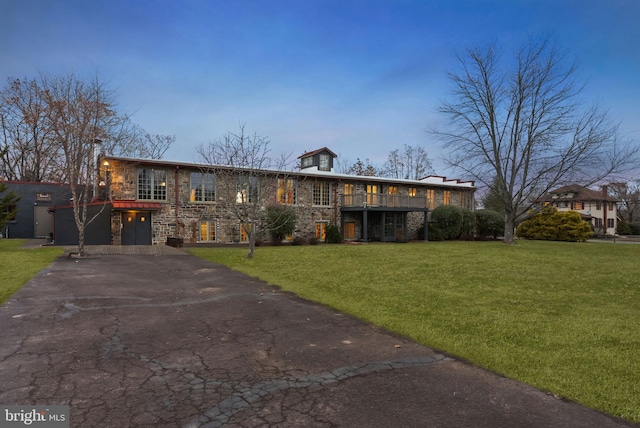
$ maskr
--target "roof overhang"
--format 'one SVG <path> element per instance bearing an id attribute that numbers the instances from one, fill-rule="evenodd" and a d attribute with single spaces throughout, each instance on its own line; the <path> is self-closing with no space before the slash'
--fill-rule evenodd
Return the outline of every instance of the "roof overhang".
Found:
<path id="1" fill-rule="evenodd" d="M 159 210 L 162 208 L 162 204 L 157 202 L 144 202 L 140 201 L 120 200 L 113 200 L 112 203 L 112 210 Z"/>

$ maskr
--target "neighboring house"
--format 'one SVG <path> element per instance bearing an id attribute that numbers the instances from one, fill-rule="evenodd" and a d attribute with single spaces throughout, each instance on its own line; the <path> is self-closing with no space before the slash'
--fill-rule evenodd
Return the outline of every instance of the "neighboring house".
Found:
<path id="1" fill-rule="evenodd" d="M 544 205 L 551 205 L 555 207 L 560 211 L 567 211 L 571 210 L 576 211 L 587 221 L 591 223 L 597 233 L 612 235 L 616 234 L 618 217 L 617 208 L 618 200 L 608 195 L 607 187 L 603 186 L 601 191 L 596 191 L 580 185 L 570 185 L 553 190 L 538 200 Z"/>
<path id="2" fill-rule="evenodd" d="M 397 241 L 417 238 L 418 229 L 426 225 L 429 211 L 440 204 L 453 204 L 472 209 L 474 204 L 475 183 L 430 176 L 419 180 L 407 180 L 337 174 L 333 172 L 333 163 L 336 155 L 326 148 L 300 155 L 301 170 L 296 172 L 268 170 L 259 172 L 259 183 L 251 184 L 267 191 L 266 204 L 285 204 L 295 208 L 298 220 L 292 237 L 324 239 L 326 228 L 332 222 L 340 227 L 343 239 L 355 241 Z M 182 238 L 185 243 L 221 243 L 246 242 L 247 234 L 227 207 L 236 197 L 225 196 L 223 190 L 231 184 L 238 197 L 251 195 L 251 188 L 231 181 L 243 175 L 243 170 L 222 166 L 117 157 L 101 158 L 100 184 L 102 193 L 109 196 L 109 200 L 110 232 L 114 244 L 129 245 L 165 244 L 168 238 Z M 264 227 L 257 225 L 258 238 L 265 241 L 270 238 Z M 230 175 L 229 172 L 238 172 L 238 176 Z"/>
<path id="3" fill-rule="evenodd" d="M 0 232 L 6 238 L 51 238 L 54 233 L 54 215 L 48 210 L 57 205 L 65 205 L 69 203 L 71 193 L 67 185 L 58 183 L 29 182 L 19 181 L 6 181 L 8 190 L 12 191 L 21 198 L 16 205 L 17 211 L 16 217 L 2 228 Z"/>

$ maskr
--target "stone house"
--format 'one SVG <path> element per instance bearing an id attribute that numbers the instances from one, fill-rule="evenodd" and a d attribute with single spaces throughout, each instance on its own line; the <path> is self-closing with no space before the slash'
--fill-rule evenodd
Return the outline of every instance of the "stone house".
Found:
<path id="1" fill-rule="evenodd" d="M 555 207 L 560 211 L 567 211 L 572 210 L 578 212 L 584 220 L 590 222 L 596 232 L 601 234 L 612 235 L 616 234 L 618 218 L 617 207 L 618 200 L 608 195 L 607 186 L 603 186 L 601 191 L 593 190 L 583 186 L 575 184 L 561 187 L 551 191 L 538 200 L 543 206 L 550 205 Z"/>
<path id="2" fill-rule="evenodd" d="M 186 243 L 231 243 L 248 241 L 247 234 L 234 212 L 236 205 L 255 199 L 263 215 L 270 204 L 282 204 L 292 206 L 297 215 L 296 231 L 288 239 L 298 237 L 308 240 L 314 238 L 322 240 L 329 224 L 339 225 L 344 241 L 394 241 L 416 239 L 420 228 L 427 224 L 429 211 L 440 204 L 453 204 L 473 209 L 475 186 L 471 181 L 450 180 L 439 176 L 429 176 L 419 180 L 408 180 L 338 174 L 334 172 L 333 165 L 336 155 L 326 148 L 300 155 L 300 170 L 295 172 L 275 170 L 249 170 L 224 166 L 116 157 L 100 158 L 100 187 L 103 197 L 110 199 L 111 233 L 113 243 L 125 245 L 146 244 L 163 245 L 171 238 L 180 238 Z M 256 226 L 259 239 L 269 241 L 268 232 L 262 218 Z"/>

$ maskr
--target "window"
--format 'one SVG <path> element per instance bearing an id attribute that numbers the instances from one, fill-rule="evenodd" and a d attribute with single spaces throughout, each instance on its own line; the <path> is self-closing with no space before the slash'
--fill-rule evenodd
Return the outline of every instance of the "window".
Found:
<path id="1" fill-rule="evenodd" d="M 608 219 L 607 220 L 607 227 L 609 228 L 613 228 L 615 227 L 614 223 L 614 219 L 610 218 Z"/>
<path id="2" fill-rule="evenodd" d="M 611 203 L 609 205 L 609 209 L 611 212 L 614 208 L 614 205 L 615 204 Z"/>
<path id="3" fill-rule="evenodd" d="M 451 202 L 451 191 L 445 190 L 443 193 L 443 204 L 445 205 L 449 205 Z"/>
<path id="4" fill-rule="evenodd" d="M 304 168 L 312 166 L 312 164 L 313 158 L 310 156 L 302 159 L 301 166 Z"/>
<path id="5" fill-rule="evenodd" d="M 344 224 L 343 237 L 344 239 L 351 240 L 355 239 L 355 222 L 345 222 Z"/>
<path id="6" fill-rule="evenodd" d="M 354 190 L 354 184 L 350 183 L 345 183 L 344 186 L 344 205 L 347 206 L 353 206 L 354 202 L 353 198 Z"/>
<path id="7" fill-rule="evenodd" d="M 160 170 L 145 168 L 140 168 L 138 171 L 137 196 L 138 199 L 147 200 L 166 200 L 167 195 L 166 186 L 167 188 L 166 179 L 167 174 L 165 170 Z"/>
<path id="8" fill-rule="evenodd" d="M 249 242 L 249 235 L 253 226 L 250 222 L 249 224 L 245 225 L 246 224 L 240 224 L 240 242 Z"/>
<path id="9" fill-rule="evenodd" d="M 596 210 L 601 210 L 601 202 L 597 201 L 596 204 Z"/>
<path id="10" fill-rule="evenodd" d="M 429 209 L 433 209 L 435 206 L 435 190 L 433 189 L 427 189 L 427 208 Z"/>
<path id="11" fill-rule="evenodd" d="M 319 170 L 324 171 L 330 171 L 330 156 L 327 154 L 321 153 L 319 156 Z"/>
<path id="12" fill-rule="evenodd" d="M 313 205 L 321 205 L 326 206 L 330 205 L 330 182 L 315 182 L 313 190 Z"/>
<path id="13" fill-rule="evenodd" d="M 602 228 L 603 222 L 604 221 L 600 218 L 594 218 L 595 223 L 595 227 L 598 228 Z"/>
<path id="14" fill-rule="evenodd" d="M 368 185 L 367 186 L 367 205 L 378 205 L 379 203 L 379 186 L 376 184 L 370 184 Z"/>
<path id="15" fill-rule="evenodd" d="M 216 242 L 216 221 L 201 221 L 199 224 L 199 242 Z"/>
<path id="16" fill-rule="evenodd" d="M 583 210 L 584 208 L 584 204 L 585 203 L 576 201 L 575 203 L 574 201 L 574 209 L 577 210 Z"/>
<path id="17" fill-rule="evenodd" d="M 236 202 L 241 204 L 248 203 L 253 203 L 257 201 L 258 195 L 258 182 L 257 177 L 243 176 L 238 176 L 237 183 L 237 193 Z"/>
<path id="18" fill-rule="evenodd" d="M 213 174 L 194 172 L 190 173 L 190 202 L 211 202 L 215 201 L 215 177 Z"/>
<path id="19" fill-rule="evenodd" d="M 392 185 L 388 186 L 388 198 L 389 198 L 388 202 L 388 206 L 391 207 L 395 207 L 397 204 L 397 196 L 398 190 L 397 186 L 390 186 Z"/>
<path id="20" fill-rule="evenodd" d="M 326 236 L 326 229 L 327 223 L 325 222 L 316 222 L 315 226 L 315 238 L 318 239 L 325 240 Z"/>
<path id="21" fill-rule="evenodd" d="M 296 179 L 278 179 L 277 184 L 277 200 L 279 204 L 291 205 L 296 203 Z"/>
<path id="22" fill-rule="evenodd" d="M 409 197 L 416 197 L 417 195 L 417 189 L 415 187 L 411 187 L 408 189 L 408 193 Z"/>

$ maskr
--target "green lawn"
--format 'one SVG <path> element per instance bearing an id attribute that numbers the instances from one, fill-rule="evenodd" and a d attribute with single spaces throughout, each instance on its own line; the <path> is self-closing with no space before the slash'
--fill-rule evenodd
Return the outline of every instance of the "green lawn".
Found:
<path id="1" fill-rule="evenodd" d="M 37 273 L 52 262 L 55 258 L 63 254 L 64 250 L 60 247 L 44 247 L 29 249 L 25 249 L 19 248 L 27 241 L 19 239 L 0 239 L 0 304 L 2 304 Z"/>
<path id="2" fill-rule="evenodd" d="M 189 250 L 195 255 L 249 274 L 309 299 L 323 303 L 411 338 L 416 341 L 595 409 L 635 422 L 640 422 L 640 278 L 638 274 L 640 245 L 524 241 L 513 247 L 496 242 L 466 242 L 258 247 L 252 260 L 247 259 L 245 248 L 195 248 Z"/>

